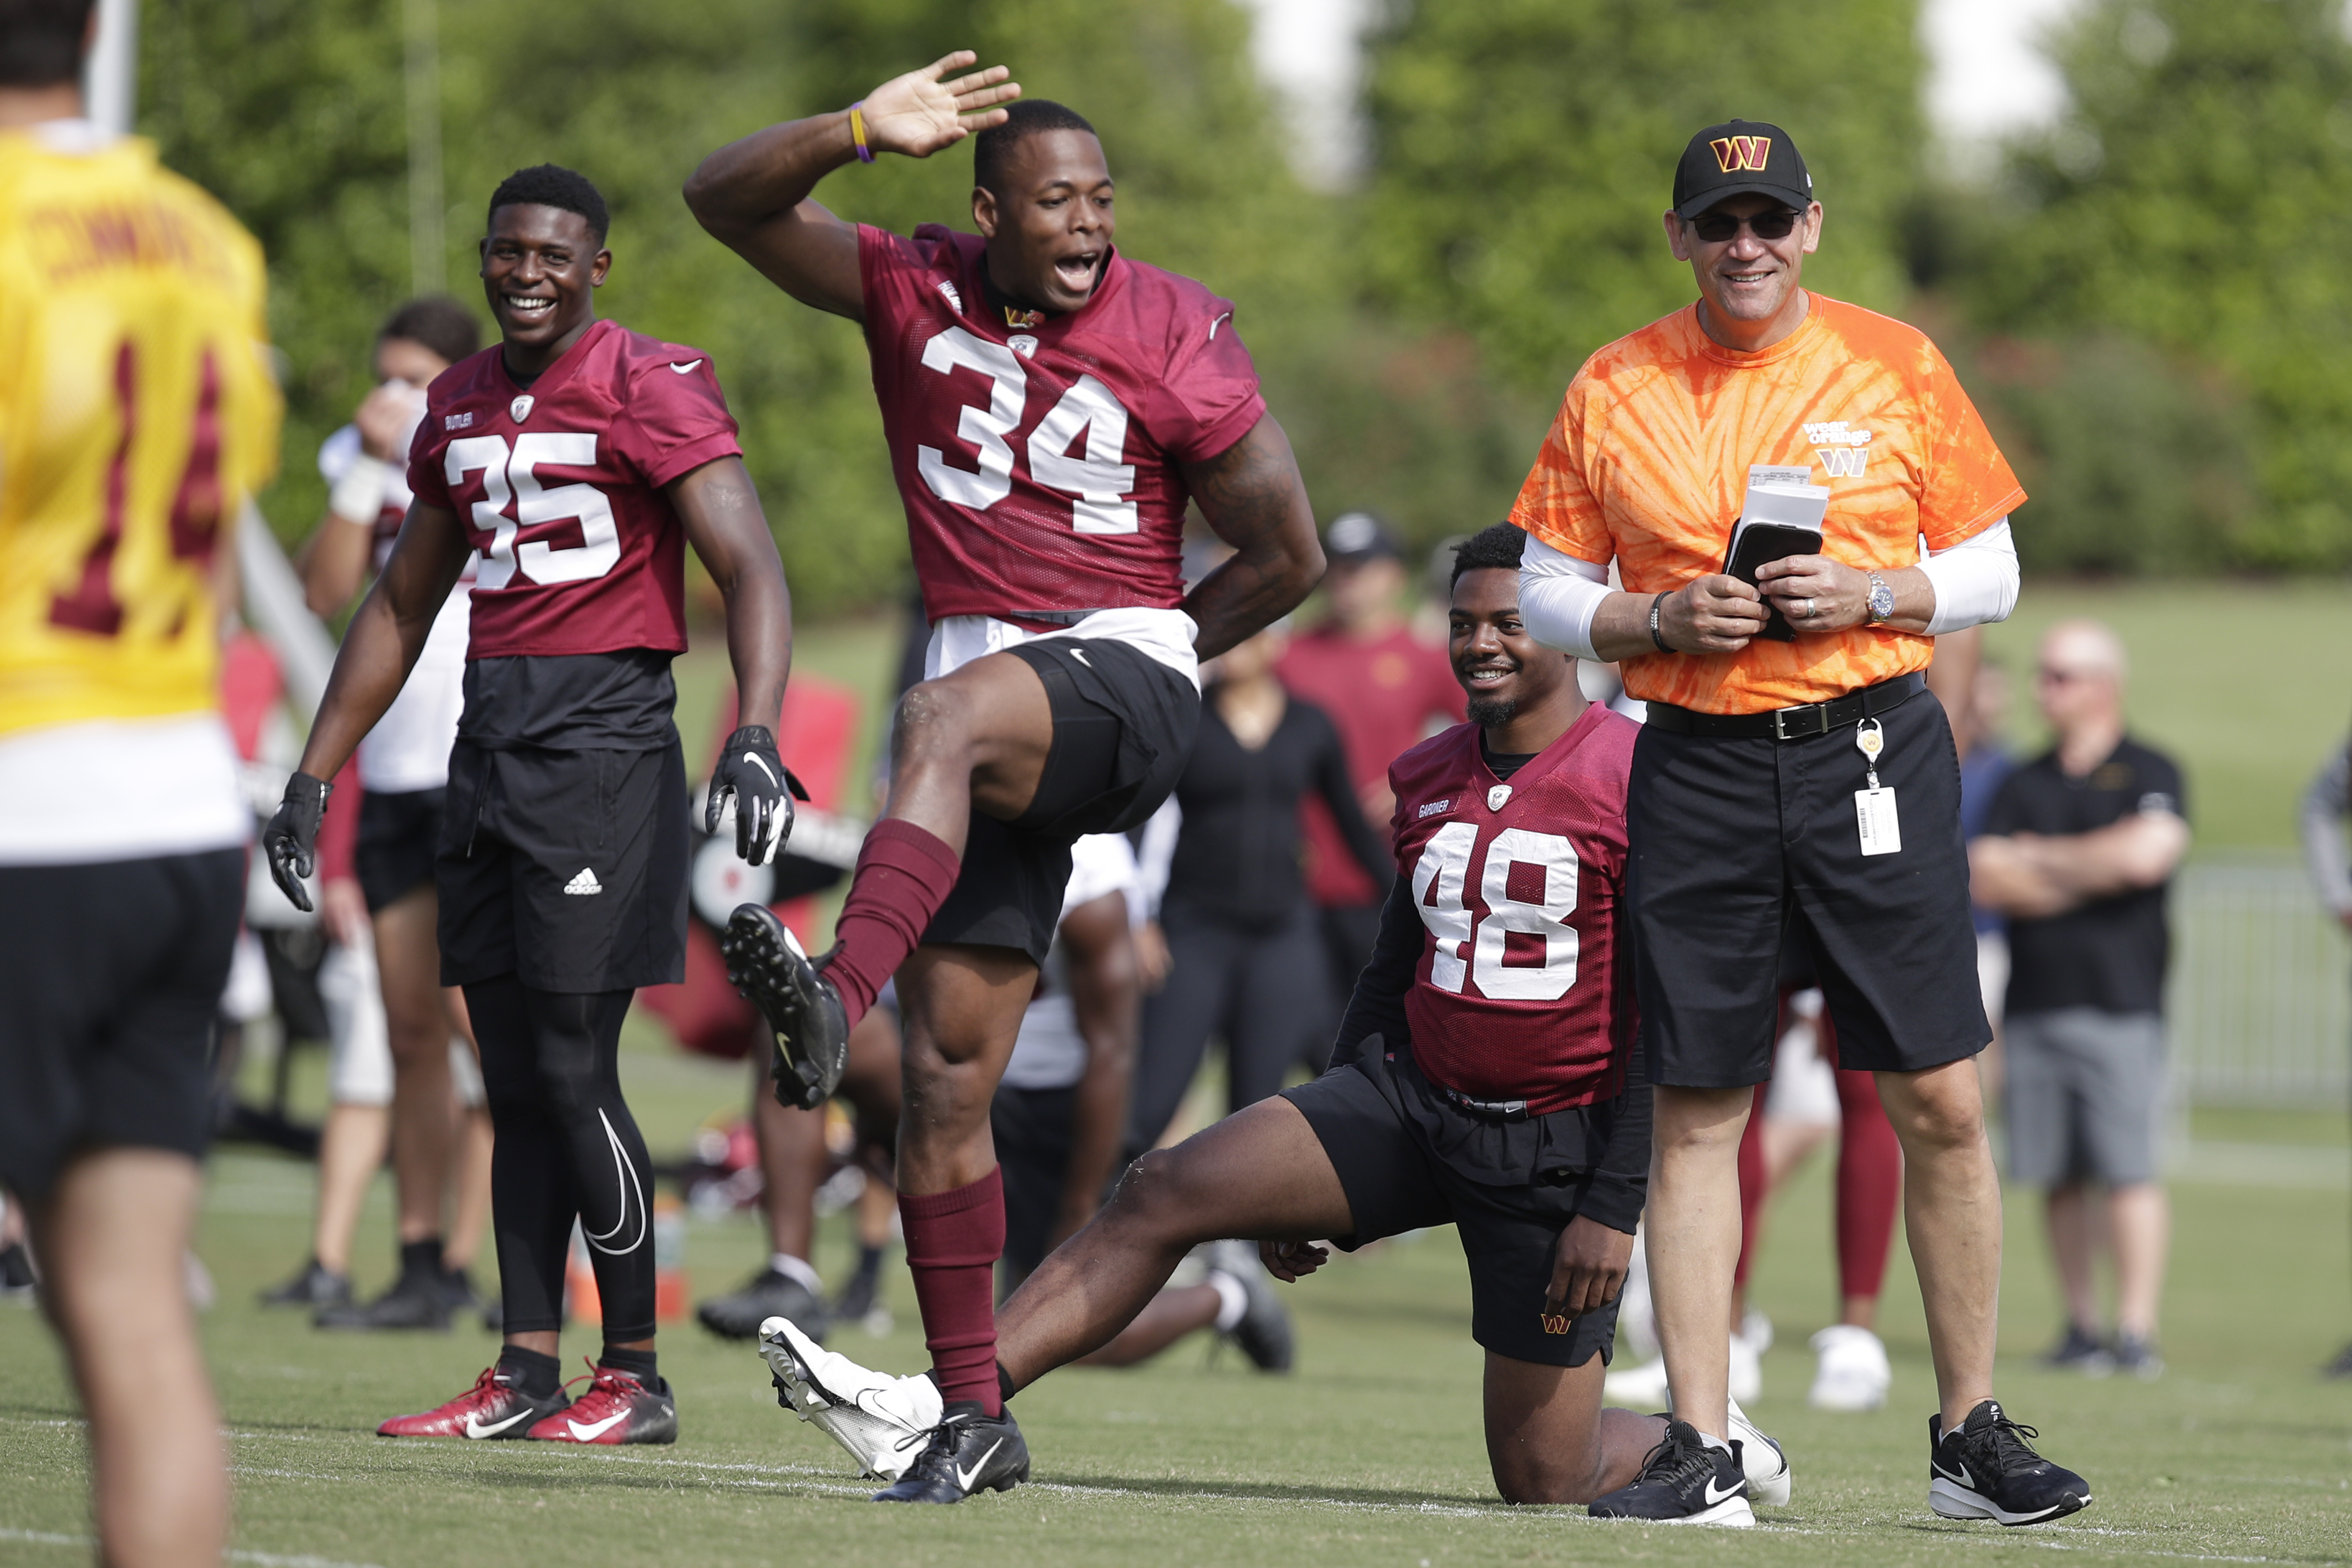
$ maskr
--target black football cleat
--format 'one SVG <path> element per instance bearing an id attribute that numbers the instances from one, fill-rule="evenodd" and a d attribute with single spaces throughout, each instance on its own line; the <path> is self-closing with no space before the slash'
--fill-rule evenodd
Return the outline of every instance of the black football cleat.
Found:
<path id="1" fill-rule="evenodd" d="M 1664 1439 L 1650 1451 L 1633 1482 L 1593 1500 L 1588 1507 L 1591 1517 L 1637 1521 L 1641 1522 L 1748 1527 L 1755 1522 L 1738 1442 L 1727 1449 L 1710 1447 L 1692 1425 L 1670 1420 Z"/>
<path id="2" fill-rule="evenodd" d="M 932 1432 L 929 1442 L 896 1482 L 873 1497 L 876 1502 L 955 1504 L 981 1490 L 1006 1491 L 1029 1479 L 1030 1462 L 1024 1440 L 1009 1411 L 996 1418 L 986 1417 L 973 1405 L 950 1407 Z"/>
<path id="3" fill-rule="evenodd" d="M 812 1340 L 822 1345 L 830 1327 L 830 1315 L 824 1303 L 801 1282 L 777 1270 L 765 1268 L 737 1291 L 704 1300 L 696 1313 L 703 1327 L 726 1339 L 754 1340 L 767 1318 L 781 1316 L 791 1320 Z"/>
<path id="4" fill-rule="evenodd" d="M 1211 1272 L 1226 1274 L 1242 1288 L 1247 1303 L 1242 1317 L 1225 1335 L 1260 1372 L 1286 1373 L 1293 1369 L 1296 1353 L 1295 1334 L 1286 1310 L 1260 1263 L 1255 1245 L 1238 1240 L 1213 1243 L 1208 1255 Z"/>
<path id="5" fill-rule="evenodd" d="M 2035 1453 L 2027 1440 L 2040 1436 L 2034 1428 L 2011 1422 L 1996 1401 L 1985 1400 L 1973 1408 L 1961 1428 L 1945 1433 L 1940 1414 L 1930 1416 L 1931 1466 L 1930 1507 L 1937 1514 L 1955 1520 L 1991 1519 L 2005 1526 L 2030 1525 L 2065 1517 L 2087 1506 L 2093 1500 L 2086 1480 Z"/>
<path id="6" fill-rule="evenodd" d="M 749 901 L 734 909 L 719 943 L 730 982 L 759 1010 L 771 1029 L 773 1046 L 772 1074 L 776 1099 L 783 1105 L 813 1110 L 825 1103 L 836 1089 L 846 1066 L 848 1026 L 839 994 L 807 958 L 795 937 L 771 909 Z"/>
<path id="7" fill-rule="evenodd" d="M 279 1285 L 263 1291 L 258 1298 L 263 1306 L 300 1306 L 315 1310 L 349 1306 L 353 1300 L 349 1278 L 328 1270 L 313 1257 L 297 1275 Z M 5 1285 L 5 1271 L 0 1271 L 0 1285 Z"/>

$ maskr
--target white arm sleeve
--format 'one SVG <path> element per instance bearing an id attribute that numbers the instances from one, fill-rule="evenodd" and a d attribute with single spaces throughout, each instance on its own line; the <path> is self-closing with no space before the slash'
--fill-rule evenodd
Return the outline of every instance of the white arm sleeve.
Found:
<path id="1" fill-rule="evenodd" d="M 1530 535 L 1525 544 L 1520 574 L 1520 616 L 1529 634 L 1540 643 L 1592 661 L 1600 659 L 1591 640 L 1591 627 L 1598 607 L 1609 595 L 1607 567 L 1570 556 Z"/>
<path id="2" fill-rule="evenodd" d="M 2009 520 L 2005 517 L 1946 551 L 1926 555 L 1919 566 L 1936 590 L 1936 606 L 1925 631 L 1932 636 L 2006 619 L 2015 606 L 2020 590 L 2020 570 Z"/>

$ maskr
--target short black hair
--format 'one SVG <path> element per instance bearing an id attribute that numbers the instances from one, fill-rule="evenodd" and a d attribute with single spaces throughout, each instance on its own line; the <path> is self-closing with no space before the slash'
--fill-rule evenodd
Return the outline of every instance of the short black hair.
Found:
<path id="1" fill-rule="evenodd" d="M 47 87 L 78 79 L 81 68 L 83 44 L 95 0 L 0 0 L 0 87 Z"/>
<path id="2" fill-rule="evenodd" d="M 517 171 L 506 178 L 492 194 L 488 210 L 491 223 L 499 207 L 514 205 L 538 205 L 572 212 L 587 222 L 600 247 L 609 231 L 609 213 L 602 195 L 587 178 L 570 168 L 545 163 Z"/>
<path id="3" fill-rule="evenodd" d="M 1456 546 L 1449 589 L 1468 571 L 1486 569 L 1505 569 L 1516 571 L 1521 566 L 1527 534 L 1510 522 L 1498 522 L 1481 531 Z"/>
<path id="4" fill-rule="evenodd" d="M 1053 131 L 1076 131 L 1097 135 L 1091 123 L 1068 107 L 1049 100 L 1021 100 L 1009 104 L 1006 122 L 980 132 L 974 137 L 974 184 L 999 195 L 1002 169 L 1015 146 L 1031 136 Z"/>
<path id="5" fill-rule="evenodd" d="M 470 310 L 454 299 L 438 295 L 417 298 L 402 305 L 384 321 L 377 340 L 395 339 L 415 342 L 454 364 L 476 353 L 480 346 L 480 325 Z"/>

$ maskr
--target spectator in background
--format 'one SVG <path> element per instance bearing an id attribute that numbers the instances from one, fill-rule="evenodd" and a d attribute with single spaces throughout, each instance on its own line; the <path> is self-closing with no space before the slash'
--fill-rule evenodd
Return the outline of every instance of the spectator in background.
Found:
<path id="1" fill-rule="evenodd" d="M 1283 687 L 1327 714 L 1337 729 L 1363 817 L 1384 824 L 1392 810 L 1386 773 L 1394 758 L 1438 729 L 1465 721 L 1465 697 L 1451 671 L 1444 647 L 1413 635 L 1406 604 L 1412 582 L 1396 539 L 1373 514 L 1356 510 L 1335 519 L 1324 537 L 1328 568 L 1322 585 L 1328 614 L 1314 629 L 1294 639 L 1276 668 Z M 1305 806 L 1307 882 L 1330 963 L 1332 1020 L 1371 954 L 1386 887 L 1365 873 L 1330 811 L 1318 799 Z"/>
<path id="2" fill-rule="evenodd" d="M 2342 826 L 2347 816 L 2352 816 L 2352 748 L 2339 743 L 2314 778 L 2302 799 L 2300 826 L 2307 868 L 2325 907 L 2348 930 L 2352 930 L 2352 863 L 2348 863 Z M 2348 1344 L 2325 1370 L 2329 1376 L 2352 1379 L 2352 1344 Z"/>
<path id="3" fill-rule="evenodd" d="M 2165 890 L 2189 841 L 2180 773 L 2171 759 L 2128 738 L 2124 721 L 2125 652 L 2112 631 L 2095 621 L 2074 620 L 2052 627 L 2040 645 L 2036 695 L 2055 736 L 2052 751 L 2017 768 L 2001 786 L 1970 858 L 1975 899 L 2008 917 L 2011 966 L 2006 994 L 2007 1124 L 2014 1179 L 2045 1190 L 2049 1233 L 2070 1319 L 2063 1337 L 2046 1358 L 2055 1365 L 2158 1376 L 2158 1308 L 2168 1240 L 2168 1204 L 2158 1180 L 2158 1129 L 2168 1080 L 2161 1005 L 2168 948 Z M 2098 1237 L 2088 1186 L 2104 1184 L 2116 1284 L 2116 1331 L 2111 1344 L 2101 1340 L 2094 1266 Z"/>

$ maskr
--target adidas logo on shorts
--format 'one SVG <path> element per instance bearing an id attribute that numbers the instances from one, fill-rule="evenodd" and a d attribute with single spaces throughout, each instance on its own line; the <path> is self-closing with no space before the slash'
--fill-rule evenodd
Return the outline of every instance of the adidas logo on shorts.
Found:
<path id="1" fill-rule="evenodd" d="M 583 868 L 563 889 L 564 893 L 572 895 L 590 895 L 601 893 L 604 889 L 592 869 Z"/>

